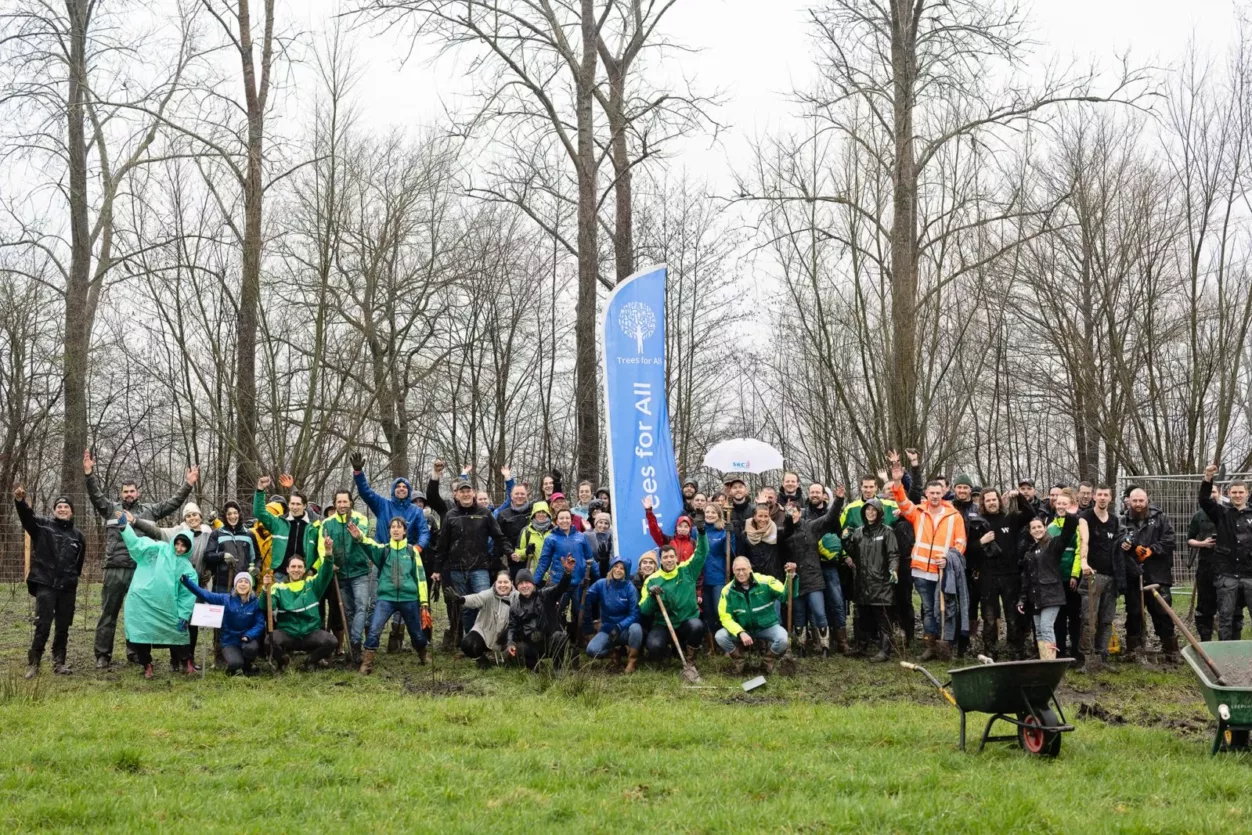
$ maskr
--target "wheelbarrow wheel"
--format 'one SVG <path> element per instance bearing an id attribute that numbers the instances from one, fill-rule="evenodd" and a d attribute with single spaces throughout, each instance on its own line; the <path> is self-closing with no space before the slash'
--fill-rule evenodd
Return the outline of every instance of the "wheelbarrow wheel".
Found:
<path id="1" fill-rule="evenodd" d="M 1049 732 L 1047 728 L 1056 727 L 1060 724 L 1056 715 L 1051 709 L 1043 709 L 1038 719 L 1033 714 L 1019 714 L 1019 720 L 1026 726 L 1018 728 L 1018 740 L 1022 749 L 1033 755 L 1055 757 L 1060 753 L 1062 735 L 1058 732 Z"/>

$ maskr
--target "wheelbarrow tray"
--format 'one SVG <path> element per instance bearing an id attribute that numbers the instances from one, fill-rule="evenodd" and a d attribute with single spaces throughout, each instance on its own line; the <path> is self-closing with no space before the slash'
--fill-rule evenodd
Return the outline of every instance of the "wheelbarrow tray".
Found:
<path id="1" fill-rule="evenodd" d="M 949 671 L 951 677 L 950 688 L 960 714 L 959 749 L 965 751 L 967 713 L 975 712 L 992 714 L 983 731 L 978 749 L 981 753 L 988 741 L 1016 741 L 1026 747 L 1022 732 L 1036 733 L 1046 728 L 1046 736 L 1036 736 L 1038 747 L 1030 751 L 1055 756 L 1060 750 L 1059 734 L 1075 730 L 1067 723 L 1054 691 L 1075 660 L 1068 659 L 1032 660 L 978 665 Z M 998 720 L 1018 728 L 1015 735 L 992 736 L 991 731 Z"/>
<path id="2" fill-rule="evenodd" d="M 1213 746 L 1214 754 L 1227 743 L 1227 731 L 1239 732 L 1241 739 L 1246 740 L 1252 728 L 1252 686 L 1219 685 L 1205 661 L 1189 645 L 1182 648 L 1182 655 L 1199 680 L 1206 706 L 1219 723 Z M 1200 644 L 1226 676 L 1228 670 L 1247 669 L 1252 663 L 1252 641 L 1208 641 Z M 1229 710 L 1229 719 L 1223 719 L 1220 712 L 1223 705 Z"/>
<path id="3" fill-rule="evenodd" d="M 1068 658 L 1052 660 L 1030 660 L 978 665 L 949 671 L 951 678 L 951 690 L 959 708 L 964 711 L 998 714 L 1023 714 L 1032 712 L 1032 706 L 1046 706 L 1052 699 L 1056 688 L 1074 661 Z"/>

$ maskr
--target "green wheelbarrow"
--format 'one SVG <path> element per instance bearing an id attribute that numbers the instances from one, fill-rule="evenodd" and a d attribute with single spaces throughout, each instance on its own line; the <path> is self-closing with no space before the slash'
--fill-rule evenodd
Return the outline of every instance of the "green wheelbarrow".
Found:
<path id="1" fill-rule="evenodd" d="M 1054 757 L 1060 753 L 1061 734 L 1075 730 L 1066 720 L 1054 692 L 1074 659 L 990 663 L 949 671 L 952 680 L 945 686 L 928 671 L 919 665 L 904 662 L 900 665 L 906 669 L 921 672 L 960 713 L 960 750 L 966 750 L 966 714 L 973 712 L 992 714 L 983 732 L 978 750 L 982 751 L 988 741 L 1016 741 L 1025 752 L 1035 755 Z M 1009 736 L 991 736 L 991 729 L 998 720 L 1016 726 L 1016 734 Z"/>
<path id="2" fill-rule="evenodd" d="M 1215 672 L 1192 646 L 1182 648 L 1182 655 L 1199 679 L 1207 707 L 1219 721 L 1210 752 L 1249 750 L 1249 738 L 1252 731 L 1252 682 L 1247 673 L 1252 667 L 1252 641 L 1211 641 L 1198 644 L 1210 658 L 1216 668 L 1221 670 L 1228 683 L 1218 684 Z"/>

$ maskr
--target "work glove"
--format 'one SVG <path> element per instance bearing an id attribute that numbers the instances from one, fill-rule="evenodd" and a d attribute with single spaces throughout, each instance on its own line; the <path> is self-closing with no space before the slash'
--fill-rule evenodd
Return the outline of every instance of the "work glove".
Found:
<path id="1" fill-rule="evenodd" d="M 890 584 L 898 584 L 898 577 L 897 572 L 893 570 L 894 571 L 890 571 Z"/>
<path id="2" fill-rule="evenodd" d="M 423 606 L 421 609 L 421 623 L 423 630 L 433 628 L 433 620 L 428 607 Z"/>
<path id="3" fill-rule="evenodd" d="M 1151 548 L 1144 546 L 1136 546 L 1135 551 L 1137 558 L 1141 563 L 1152 556 L 1153 552 Z"/>
<path id="4" fill-rule="evenodd" d="M 365 461 L 364 455 L 358 451 L 354 451 L 349 456 L 349 461 L 354 472 L 362 472 Z"/>
<path id="5" fill-rule="evenodd" d="M 245 635 L 241 637 L 241 643 L 250 643 L 251 639 Z"/>

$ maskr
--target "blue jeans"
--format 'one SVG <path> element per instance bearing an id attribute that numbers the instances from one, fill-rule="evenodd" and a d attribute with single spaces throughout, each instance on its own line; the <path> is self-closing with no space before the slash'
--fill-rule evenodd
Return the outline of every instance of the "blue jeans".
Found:
<path id="1" fill-rule="evenodd" d="M 370 601 L 370 576 L 366 574 L 352 578 L 338 578 L 339 590 L 349 633 L 349 643 L 354 646 L 362 643 L 365 630 L 367 609 Z"/>
<path id="2" fill-rule="evenodd" d="M 642 647 L 644 636 L 642 626 L 637 622 L 619 634 L 616 641 L 612 640 L 609 632 L 599 631 L 592 637 L 586 649 L 587 654 L 594 658 L 604 658 L 609 656 L 616 647 L 624 646 L 637 651 Z"/>
<path id="3" fill-rule="evenodd" d="M 936 611 L 936 591 L 938 587 L 938 581 L 919 577 L 913 577 L 913 584 L 921 599 L 923 614 L 923 620 L 924 634 L 928 637 L 939 638 L 939 626 Z"/>
<path id="4" fill-rule="evenodd" d="M 375 603 L 368 636 L 364 645 L 365 650 L 378 650 L 381 635 L 393 613 L 398 613 L 406 625 L 414 648 L 421 648 L 427 646 L 427 640 L 422 630 L 419 601 L 394 602 L 379 598 Z"/>
<path id="5" fill-rule="evenodd" d="M 789 639 L 785 628 L 778 624 L 760 630 L 748 632 L 754 641 L 766 641 L 770 643 L 770 652 L 777 656 L 785 653 L 789 645 Z M 737 648 L 743 649 L 741 641 L 737 638 L 732 636 L 728 630 L 722 628 L 715 634 L 715 642 L 725 653 L 731 653 Z"/>
<path id="6" fill-rule="evenodd" d="M 701 617 L 709 630 L 714 631 L 719 627 L 720 621 L 718 609 L 722 586 L 704 584 Z"/>
<path id="7" fill-rule="evenodd" d="M 836 630 L 846 629 L 846 604 L 843 597 L 842 588 L 836 560 L 823 563 L 822 572 L 827 586 L 822 593 L 824 597 L 824 613 L 828 620 L 833 620 L 833 625 Z"/>
<path id="8" fill-rule="evenodd" d="M 1061 606 L 1049 606 L 1034 614 L 1034 619 L 1037 641 L 1052 644 L 1056 643 L 1055 623 Z"/>
<path id="9" fill-rule="evenodd" d="M 807 625 L 811 625 L 820 629 L 826 629 L 829 625 L 825 605 L 825 591 L 813 591 L 797 597 L 793 601 L 796 608 L 794 616 L 794 627 L 803 628 Z"/>
<path id="10" fill-rule="evenodd" d="M 467 596 L 490 588 L 492 584 L 489 571 L 485 569 L 477 569 L 469 571 L 449 571 L 446 580 L 460 596 Z M 462 607 L 461 616 L 463 633 L 467 634 L 472 630 L 478 610 L 472 610 Z"/>

